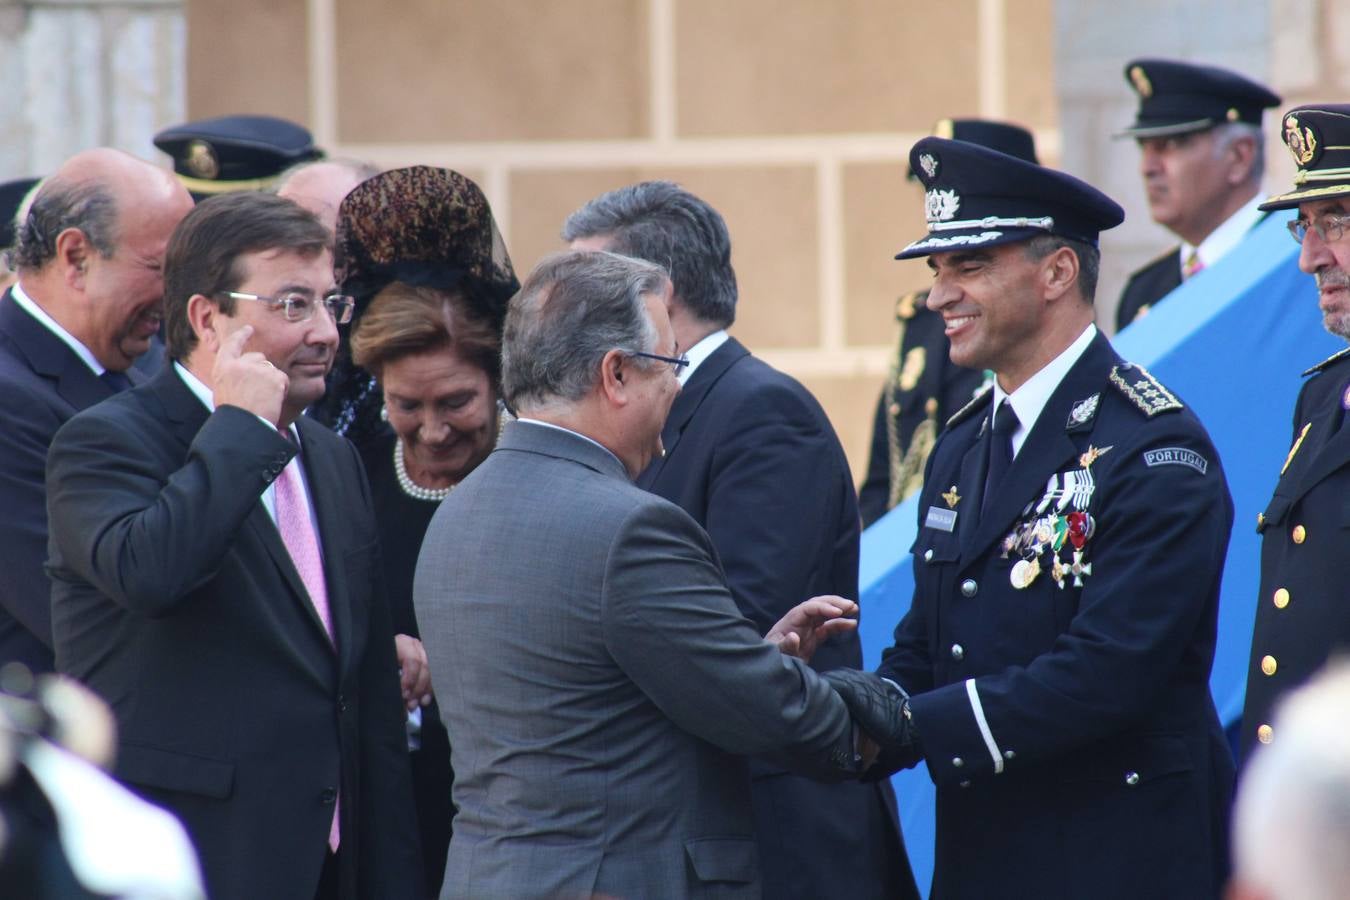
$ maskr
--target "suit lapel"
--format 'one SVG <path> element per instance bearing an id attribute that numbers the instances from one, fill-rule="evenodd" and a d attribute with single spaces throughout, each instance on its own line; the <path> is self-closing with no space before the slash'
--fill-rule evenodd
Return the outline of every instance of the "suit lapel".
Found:
<path id="1" fill-rule="evenodd" d="M 52 380 L 55 392 L 75 410 L 85 409 L 111 396 L 114 392 L 57 336 L 20 306 L 13 298 L 11 292 L 6 291 L 0 303 L 0 330 L 10 337 L 16 350 L 25 357 L 32 370 L 39 375 Z"/>
<path id="2" fill-rule="evenodd" d="M 986 514 L 980 521 L 971 543 L 962 547 L 962 562 L 975 559 L 992 543 L 1004 535 L 1027 504 L 1042 493 L 1050 477 L 1081 452 L 1066 430 L 1070 412 L 1076 403 L 1104 389 L 1105 374 L 1116 358 L 1105 338 L 1099 333 L 1057 387 L 1043 409 L 1008 471 Z"/>
<path id="3" fill-rule="evenodd" d="M 334 631 L 333 639 L 337 650 L 341 671 L 345 671 L 350 663 L 352 620 L 350 597 L 347 587 L 340 536 L 344 533 L 344 525 L 339 507 L 337 491 L 318 489 L 322 487 L 343 484 L 345 480 L 338 468 L 335 456 L 323 444 L 317 431 L 325 430 L 322 426 L 302 416 L 296 423 L 301 435 L 303 467 L 320 537 L 327 594 Z M 302 592 L 311 622 L 323 632 L 323 625 L 307 593 Z"/>
<path id="4" fill-rule="evenodd" d="M 1345 468 L 1350 457 L 1350 424 L 1336 428 L 1336 418 L 1327 415 L 1315 418 L 1304 443 L 1311 443 L 1312 447 L 1304 446 L 1291 464 L 1294 491 L 1292 499 L 1297 500 L 1306 494 L 1322 480 L 1341 469 Z M 1325 431 L 1318 435 L 1319 426 Z M 1305 454 L 1305 458 L 1301 460 L 1297 456 Z"/>
<path id="5" fill-rule="evenodd" d="M 701 363 L 676 398 L 662 431 L 662 444 L 665 449 L 665 454 L 651 463 L 639 476 L 635 483 L 644 489 L 651 490 L 668 462 L 673 455 L 686 428 L 714 386 L 728 371 L 735 362 L 749 355 L 749 351 L 735 339 L 729 338 Z"/>

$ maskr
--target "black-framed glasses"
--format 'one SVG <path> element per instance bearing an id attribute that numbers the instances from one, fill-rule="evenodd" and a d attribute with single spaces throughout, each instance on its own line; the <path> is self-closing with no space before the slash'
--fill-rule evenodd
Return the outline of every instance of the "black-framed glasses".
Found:
<path id="1" fill-rule="evenodd" d="M 348 324 L 352 318 L 355 302 L 351 296 L 335 293 L 329 294 L 317 300 L 307 293 L 296 291 L 287 292 L 271 297 L 233 291 L 221 292 L 232 299 L 258 301 L 266 304 L 273 309 L 281 310 L 285 319 L 290 322 L 302 322 L 310 320 L 319 306 L 323 306 L 336 324 Z"/>
<path id="2" fill-rule="evenodd" d="M 686 355 L 681 355 L 679 358 L 660 355 L 642 351 L 635 351 L 629 350 L 624 352 L 630 356 L 641 357 L 655 360 L 667 363 L 671 365 L 677 375 L 691 363 Z"/>
<path id="3" fill-rule="evenodd" d="M 1309 230 L 1315 231 L 1323 241 L 1332 242 L 1339 240 L 1343 235 L 1346 228 L 1350 223 L 1350 215 L 1328 213 L 1317 217 L 1313 222 L 1303 218 L 1297 218 L 1288 222 L 1286 226 L 1298 244 L 1302 244 Z"/>

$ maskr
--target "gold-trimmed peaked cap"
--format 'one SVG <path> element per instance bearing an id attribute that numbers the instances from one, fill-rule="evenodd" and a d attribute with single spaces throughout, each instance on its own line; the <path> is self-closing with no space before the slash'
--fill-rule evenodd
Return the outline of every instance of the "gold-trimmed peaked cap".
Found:
<path id="1" fill-rule="evenodd" d="M 1262 211 L 1294 208 L 1304 202 L 1335 198 L 1350 195 L 1350 104 L 1312 104 L 1294 108 L 1286 112 L 1281 119 L 1281 135 L 1296 165 L 1293 190 L 1270 198 L 1259 206 Z"/>
<path id="2" fill-rule="evenodd" d="M 1240 122 L 1260 126 L 1264 109 L 1279 106 L 1281 98 L 1262 84 L 1230 70 L 1180 61 L 1157 59 L 1137 59 L 1126 64 L 1124 71 L 1125 80 L 1136 93 L 1139 103 L 1135 122 L 1115 136 L 1140 138 L 1163 137 L 1201 131 L 1229 122 Z"/>
<path id="3" fill-rule="evenodd" d="M 175 172 L 190 192 L 197 198 L 226 192 L 269 189 L 282 172 L 291 166 L 323 157 L 323 152 L 315 146 L 310 132 L 299 124 L 275 117 L 258 115 L 230 115 L 194 121 L 168 128 L 155 135 L 153 144 L 172 158 Z"/>
<path id="4" fill-rule="evenodd" d="M 1115 201 L 1094 187 L 1070 175 L 969 142 L 931 137 L 918 141 L 910 151 L 909 164 L 925 188 L 925 212 L 929 234 L 904 248 L 895 259 L 907 259 L 941 252 L 1010 243 L 1049 233 L 1097 246 L 1099 233 L 1122 223 L 1125 212 Z"/>

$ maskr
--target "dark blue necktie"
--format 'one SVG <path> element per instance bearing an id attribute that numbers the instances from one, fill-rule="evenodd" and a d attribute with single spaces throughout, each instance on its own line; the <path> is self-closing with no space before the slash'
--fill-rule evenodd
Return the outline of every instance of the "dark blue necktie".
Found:
<path id="1" fill-rule="evenodd" d="M 132 383 L 128 376 L 122 371 L 105 370 L 99 377 L 115 393 L 130 389 L 132 387 Z"/>
<path id="2" fill-rule="evenodd" d="M 985 516 L 998 489 L 1013 459 L 1012 436 L 1018 427 L 1019 421 L 1009 401 L 1005 398 L 995 413 L 989 449 L 989 464 L 987 470 L 981 507 L 981 519 Z"/>

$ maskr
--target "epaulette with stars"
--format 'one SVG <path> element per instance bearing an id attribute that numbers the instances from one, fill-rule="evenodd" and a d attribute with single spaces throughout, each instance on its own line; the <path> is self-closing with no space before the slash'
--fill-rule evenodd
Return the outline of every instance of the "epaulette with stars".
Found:
<path id="1" fill-rule="evenodd" d="M 1318 373 L 1333 364 L 1350 355 L 1350 347 L 1347 347 L 1319 363 L 1309 368 L 1302 373 L 1304 377 Z"/>
<path id="2" fill-rule="evenodd" d="M 1183 409 L 1183 405 L 1172 393 L 1141 366 L 1133 363 L 1124 363 L 1113 368 L 1109 376 L 1110 383 L 1138 408 L 1149 417 L 1165 412 Z"/>
<path id="3" fill-rule="evenodd" d="M 950 428 L 967 419 L 981 408 L 992 392 L 994 386 L 990 383 L 977 392 L 972 400 L 955 413 L 947 420 L 946 427 Z"/>

